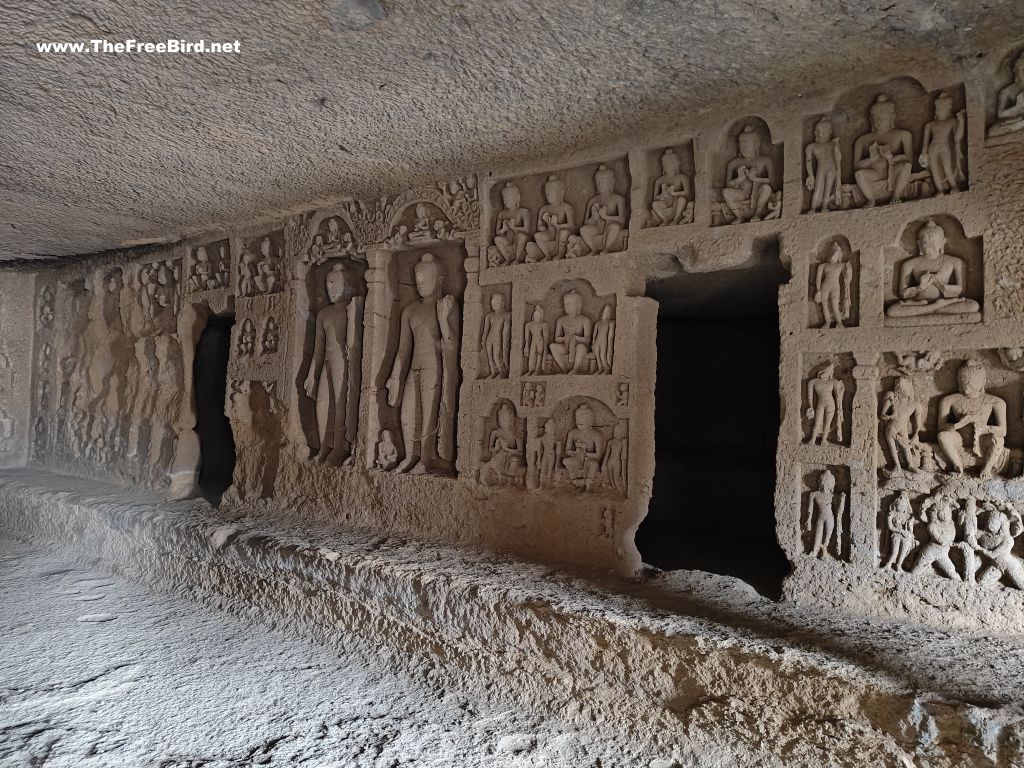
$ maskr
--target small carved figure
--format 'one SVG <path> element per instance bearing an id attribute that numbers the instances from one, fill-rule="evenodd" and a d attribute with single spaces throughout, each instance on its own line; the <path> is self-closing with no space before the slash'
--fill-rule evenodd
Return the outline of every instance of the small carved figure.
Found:
<path id="1" fill-rule="evenodd" d="M 542 382 L 527 381 L 523 383 L 521 400 L 523 406 L 530 407 L 544 407 L 546 399 L 546 385 Z"/>
<path id="2" fill-rule="evenodd" d="M 253 279 L 253 285 L 256 294 L 269 294 L 280 290 L 280 269 L 279 260 L 274 250 L 273 242 L 268 236 L 261 241 L 260 250 L 260 256 Z"/>
<path id="3" fill-rule="evenodd" d="M 522 262 L 525 258 L 527 245 L 530 238 L 530 223 L 529 210 L 521 206 L 521 194 L 518 186 L 513 182 L 507 182 L 501 190 L 503 209 L 497 216 L 493 248 L 497 250 L 499 257 L 498 262 L 504 265 Z"/>
<path id="4" fill-rule="evenodd" d="M 963 437 L 959 431 L 971 426 L 973 434 L 971 453 L 983 462 L 980 471 L 980 478 L 989 480 L 1005 463 L 1010 452 L 1004 446 L 1007 428 L 1006 403 L 1002 398 L 985 392 L 986 374 L 984 365 L 976 360 L 968 360 L 958 371 L 959 392 L 942 398 L 938 410 L 938 442 L 955 472 L 964 473 L 967 462 Z M 988 446 L 983 448 L 982 441 L 987 438 Z"/>
<path id="5" fill-rule="evenodd" d="M 834 243 L 833 248 L 828 261 L 818 264 L 816 271 L 814 301 L 820 306 L 824 320 L 823 327 L 843 327 L 843 320 L 849 319 L 852 305 L 852 290 L 853 268 L 851 263 L 843 260 L 843 250 L 839 243 Z"/>
<path id="6" fill-rule="evenodd" d="M 528 429 L 525 448 L 526 464 L 525 484 L 528 490 L 535 491 L 539 489 L 541 480 L 540 476 L 543 453 L 543 443 L 540 435 L 533 426 L 528 426 Z"/>
<path id="7" fill-rule="evenodd" d="M 490 458 L 481 468 L 481 482 L 485 485 L 519 484 L 525 472 L 523 461 L 523 447 L 515 427 L 515 413 L 511 405 L 506 402 L 500 405 L 497 414 L 498 425 L 488 436 L 488 448 L 490 452 Z"/>
<path id="8" fill-rule="evenodd" d="M 943 357 L 941 352 L 936 350 L 930 350 L 919 352 L 901 352 L 895 354 L 900 365 L 900 370 L 906 373 L 923 372 L 928 372 L 938 370 L 941 366 L 943 362 Z"/>
<path id="9" fill-rule="evenodd" d="M 561 446 L 555 433 L 555 422 L 551 419 L 547 419 L 543 426 L 543 433 L 540 438 L 541 451 L 540 468 L 540 479 L 542 483 L 550 482 L 554 479 L 556 470 L 560 463 L 561 457 Z"/>
<path id="10" fill-rule="evenodd" d="M 930 171 L 936 193 L 940 195 L 957 191 L 961 182 L 965 179 L 963 159 L 963 141 L 965 134 L 965 110 L 960 110 L 954 117 L 952 96 L 943 91 L 936 98 L 934 106 L 934 119 L 925 125 L 922 150 L 919 159 L 921 167 Z"/>
<path id="11" fill-rule="evenodd" d="M 408 227 L 405 225 L 399 225 L 391 236 L 387 240 L 389 247 L 393 248 L 393 249 L 405 247 L 409 242 L 408 235 Z"/>
<path id="12" fill-rule="evenodd" d="M 768 211 L 768 204 L 773 192 L 771 180 L 775 169 L 775 160 L 761 152 L 762 139 L 753 125 L 747 125 L 737 138 L 738 156 L 729 162 L 726 169 L 726 186 L 722 190 L 722 197 L 732 218 L 738 222 L 759 221 L 765 218 Z"/>
<path id="13" fill-rule="evenodd" d="M 924 429 L 925 408 L 915 397 L 912 380 L 906 376 L 898 376 L 895 381 L 894 388 L 883 396 L 881 411 L 881 419 L 885 425 L 884 434 L 889 451 L 893 470 L 899 471 L 905 468 L 916 471 L 921 467 L 921 445 L 918 434 Z"/>
<path id="14" fill-rule="evenodd" d="M 654 184 L 651 212 L 651 222 L 656 226 L 665 226 L 691 222 L 693 217 L 693 202 L 694 198 L 690 176 L 681 172 L 681 159 L 673 149 L 667 148 L 661 156 L 662 175 L 657 178 Z"/>
<path id="15" fill-rule="evenodd" d="M 442 267 L 433 254 L 425 253 L 414 270 L 417 291 L 420 298 L 403 309 L 400 320 L 400 338 L 393 366 L 386 385 L 389 406 L 400 408 L 405 457 L 398 470 L 402 472 L 417 469 L 447 471 L 454 459 L 454 421 L 457 408 L 459 315 L 454 296 L 450 295 L 440 296 L 442 281 Z"/>
<path id="16" fill-rule="evenodd" d="M 606 446 L 602 462 L 601 471 L 609 483 L 615 490 L 625 493 L 627 488 L 628 448 L 627 442 L 628 438 L 628 422 L 624 420 L 618 420 L 613 429 L 613 435 Z"/>
<path id="17" fill-rule="evenodd" d="M 500 292 L 494 292 L 490 298 L 491 311 L 484 316 L 481 338 L 481 351 L 486 357 L 488 368 L 488 378 L 508 377 L 508 360 L 510 348 L 511 326 L 511 312 L 506 309 L 506 299 L 504 294 Z"/>
<path id="18" fill-rule="evenodd" d="M 840 494 L 838 516 L 835 507 L 835 492 L 836 480 L 834 474 L 827 469 L 822 471 L 819 477 L 818 490 L 811 492 L 809 499 L 809 509 L 807 523 L 808 531 L 813 528 L 814 540 L 809 554 L 820 559 L 829 554 L 829 548 L 835 533 L 835 553 L 841 553 L 842 543 L 842 515 L 845 507 L 846 493 Z"/>
<path id="19" fill-rule="evenodd" d="M 977 575 L 977 582 L 983 585 L 998 583 L 999 579 L 1005 576 L 1016 589 L 1024 589 L 1024 569 L 1019 558 L 1012 554 L 1015 540 L 1024 530 L 1024 524 L 1019 513 L 1007 505 L 1006 515 L 993 504 L 985 504 L 980 527 L 976 537 L 976 551 L 983 565 Z"/>
<path id="20" fill-rule="evenodd" d="M 956 527 L 953 517 L 953 512 L 957 504 L 950 496 L 939 493 L 926 499 L 922 504 L 918 519 L 927 525 L 928 540 L 923 545 L 911 572 L 918 575 L 924 572 L 931 572 L 931 566 L 935 566 L 942 575 L 954 580 L 961 580 L 949 556 L 949 552 L 956 538 Z"/>
<path id="21" fill-rule="evenodd" d="M 256 282 L 258 271 L 258 266 L 259 256 L 251 247 L 247 246 L 243 249 L 239 266 L 239 276 L 238 291 L 241 296 L 255 296 L 258 292 Z"/>
<path id="22" fill-rule="evenodd" d="M 1001 89 L 997 95 L 996 120 L 988 131 L 988 137 L 993 138 L 1007 135 L 1024 130 L 1024 52 L 1018 56 L 1013 66 L 1013 82 Z"/>
<path id="23" fill-rule="evenodd" d="M 855 181 L 866 201 L 865 207 L 873 207 L 879 197 L 888 197 L 892 203 L 901 202 L 906 193 L 912 172 L 913 140 L 911 132 L 896 127 L 896 107 L 885 95 L 879 95 L 868 111 L 872 130 L 857 139 L 854 145 L 853 160 Z"/>
<path id="24" fill-rule="evenodd" d="M 909 317 L 934 314 L 963 314 L 980 312 L 979 302 L 964 297 L 965 283 L 965 267 L 963 259 L 945 252 L 946 236 L 942 227 L 930 220 L 920 230 L 917 237 L 917 243 L 920 254 L 905 260 L 900 267 L 898 287 L 898 300 L 886 307 L 886 316 L 894 318 Z"/>
<path id="25" fill-rule="evenodd" d="M 359 393 L 359 369 L 361 356 L 363 301 L 349 273 L 342 264 L 336 264 L 325 276 L 325 287 L 329 303 L 318 312 L 316 318 L 313 357 L 303 388 L 307 396 L 317 402 L 316 411 L 320 442 L 319 461 L 333 465 L 352 462 L 351 448 L 355 435 L 355 424 Z M 329 421 L 329 415 L 333 410 L 333 420 Z M 320 396 L 323 389 L 327 396 Z"/>
<path id="26" fill-rule="evenodd" d="M 616 400 L 616 405 L 620 407 L 626 407 L 629 403 L 629 382 L 620 382 L 617 387 Z"/>
<path id="27" fill-rule="evenodd" d="M 1024 370 L 1024 347 L 1009 347 L 1007 348 L 999 348 L 998 353 L 1002 364 L 1012 371 L 1020 371 Z"/>
<path id="28" fill-rule="evenodd" d="M 418 203 L 415 207 L 415 217 L 413 229 L 408 236 L 410 242 L 418 242 L 429 241 L 434 239 L 432 227 L 432 223 L 427 206 L 423 203 Z"/>
<path id="29" fill-rule="evenodd" d="M 914 514 L 909 497 L 906 492 L 901 492 L 889 506 L 887 518 L 887 525 L 889 533 L 889 556 L 881 568 L 902 572 L 905 561 L 915 545 L 914 532 Z"/>
<path id="30" fill-rule="evenodd" d="M 54 319 L 55 303 L 55 295 L 51 286 L 46 286 L 42 292 L 39 308 L 39 312 L 38 317 L 40 326 L 45 329 L 52 327 Z"/>
<path id="31" fill-rule="evenodd" d="M 612 318 L 612 310 L 610 305 L 605 305 L 602 310 L 601 317 L 594 325 L 593 340 L 592 348 L 596 362 L 598 374 L 610 374 L 612 370 L 615 336 L 615 322 Z"/>
<path id="32" fill-rule="evenodd" d="M 380 433 L 380 438 L 376 448 L 375 466 L 379 469 L 389 471 L 394 468 L 398 461 L 398 453 L 396 445 L 394 444 L 391 431 L 387 429 L 382 429 Z"/>
<path id="33" fill-rule="evenodd" d="M 556 176 L 551 175 L 543 186 L 546 203 L 538 212 L 537 223 L 532 242 L 526 245 L 526 261 L 530 263 L 565 257 L 569 237 L 576 232 L 575 213 L 571 205 L 564 201 L 565 189 L 564 183 Z"/>
<path id="34" fill-rule="evenodd" d="M 842 440 L 843 426 L 843 399 L 845 388 L 843 382 L 834 378 L 835 364 L 828 361 L 820 370 L 817 376 L 809 380 L 807 386 L 808 407 L 805 414 L 807 419 L 813 419 L 812 434 L 809 443 L 814 444 L 822 444 L 828 440 L 834 424 L 835 428 L 835 437 L 833 441 L 839 444 Z"/>
<path id="35" fill-rule="evenodd" d="M 563 297 L 563 307 L 565 314 L 556 321 L 554 340 L 549 347 L 552 358 L 562 373 L 585 374 L 590 372 L 591 353 L 590 346 L 592 338 L 593 326 L 591 319 L 582 313 L 583 305 L 583 298 L 576 290 L 570 290 Z"/>
<path id="36" fill-rule="evenodd" d="M 615 171 L 601 164 L 594 175 L 596 193 L 588 202 L 585 210 L 584 223 L 580 229 L 580 236 L 591 253 L 600 254 L 612 252 L 624 249 L 626 237 L 626 204 L 625 197 L 615 192 Z"/>
<path id="37" fill-rule="evenodd" d="M 216 283 L 215 272 L 209 258 L 207 251 L 205 247 L 199 246 L 195 252 L 195 261 L 193 265 L 192 272 L 189 282 L 189 289 L 192 291 L 200 291 L 209 289 L 212 283 Z"/>
<path id="38" fill-rule="evenodd" d="M 837 209 L 842 205 L 842 166 L 838 138 L 833 136 L 832 122 L 827 118 L 821 118 L 814 127 L 814 141 L 808 144 L 805 151 L 806 188 L 813 193 L 809 211 L 828 212 L 830 203 Z"/>
<path id="39" fill-rule="evenodd" d="M 262 352 L 269 355 L 277 353 L 279 346 L 279 327 L 276 321 L 273 317 L 269 317 L 265 323 L 261 344 Z"/>
<path id="40" fill-rule="evenodd" d="M 247 317 L 243 322 L 240 330 L 238 344 L 238 354 L 245 357 L 252 356 L 255 350 L 255 328 L 251 319 Z"/>
<path id="41" fill-rule="evenodd" d="M 544 311 L 542 306 L 535 305 L 532 315 L 532 320 L 526 324 L 524 335 L 524 355 L 527 359 L 527 375 L 536 376 L 544 373 L 544 363 L 547 352 L 549 328 L 547 323 L 544 319 Z"/>
<path id="42" fill-rule="evenodd" d="M 594 415 L 592 409 L 585 404 L 578 407 L 574 414 L 574 427 L 567 434 L 562 462 L 567 471 L 570 482 L 576 487 L 586 491 L 591 491 L 598 475 L 605 446 L 604 438 L 598 430 L 594 428 Z"/>

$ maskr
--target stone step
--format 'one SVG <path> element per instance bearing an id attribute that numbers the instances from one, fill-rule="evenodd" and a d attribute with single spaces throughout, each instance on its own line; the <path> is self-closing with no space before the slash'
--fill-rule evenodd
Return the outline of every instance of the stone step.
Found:
<path id="1" fill-rule="evenodd" d="M 258 622 L 284 628 L 343 654 L 372 655 L 413 674 L 441 668 L 450 686 L 553 713 L 565 721 L 597 726 L 625 742 L 646 744 L 688 766 L 922 766 L 1013 765 L 1021 761 L 1022 719 L 1013 703 L 1021 681 L 1020 646 L 1009 639 L 958 638 L 860 620 L 846 628 L 803 621 L 726 577 L 666 575 L 642 585 L 593 574 L 568 574 L 549 567 L 441 545 L 296 523 L 303 510 L 278 510 L 268 503 L 263 512 L 230 520 L 202 501 L 166 502 L 144 492 L 30 470 L 0 471 L 0 534 L 43 543 L 127 577 Z"/>

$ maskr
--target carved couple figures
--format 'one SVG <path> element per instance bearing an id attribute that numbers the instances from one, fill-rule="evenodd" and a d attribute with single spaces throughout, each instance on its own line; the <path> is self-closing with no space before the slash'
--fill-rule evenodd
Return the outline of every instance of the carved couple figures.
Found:
<path id="1" fill-rule="evenodd" d="M 316 315 L 313 356 L 303 387 L 305 394 L 316 402 L 316 414 L 320 446 L 317 460 L 332 465 L 351 464 L 356 433 L 361 375 L 362 330 L 364 301 L 355 276 L 344 264 L 338 263 L 333 266 L 324 278 L 328 302 Z"/>
<path id="2" fill-rule="evenodd" d="M 898 280 L 898 299 L 886 308 L 885 313 L 888 318 L 905 318 L 929 315 L 965 315 L 980 312 L 980 305 L 975 300 L 965 297 L 965 260 L 945 252 L 946 236 L 942 227 L 930 219 L 918 232 L 917 239 L 919 255 L 904 260 L 900 266 Z"/>
<path id="3" fill-rule="evenodd" d="M 230 260 L 227 242 L 219 244 L 218 256 L 215 260 L 210 256 L 206 246 L 196 248 L 191 266 L 188 287 L 192 292 L 226 288 L 228 284 L 228 267 Z"/>
<path id="4" fill-rule="evenodd" d="M 425 253 L 414 268 L 415 282 L 419 299 L 405 307 L 401 312 L 399 344 L 386 386 L 389 406 L 400 409 L 404 458 L 397 469 L 403 472 L 450 472 L 454 458 L 454 431 L 459 370 L 458 351 L 460 329 L 459 312 L 454 295 L 441 295 L 443 279 L 442 265 L 431 253 Z"/>

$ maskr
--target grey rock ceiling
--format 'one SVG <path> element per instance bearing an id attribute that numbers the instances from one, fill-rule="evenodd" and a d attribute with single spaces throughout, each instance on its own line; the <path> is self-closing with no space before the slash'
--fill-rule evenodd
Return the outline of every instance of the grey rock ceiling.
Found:
<path id="1" fill-rule="evenodd" d="M 782 96 L 830 88 L 830 79 L 876 79 L 879 72 L 953 61 L 971 65 L 1001 56 L 1024 32 L 1018 0 L 943 2 L 840 0 L 687 0 L 270 0 L 253 5 L 224 0 L 99 0 L 26 3 L 0 0 L 0 260 L 87 254 L 130 244 L 164 241 L 328 198 L 372 196 L 462 172 L 505 166 L 573 148 L 628 141 L 640 132 L 686 125 L 688 114 L 735 104 L 776 91 Z M 96 39 L 158 41 L 169 37 L 241 40 L 242 54 L 228 56 L 64 55 L 36 53 L 36 41 Z"/>

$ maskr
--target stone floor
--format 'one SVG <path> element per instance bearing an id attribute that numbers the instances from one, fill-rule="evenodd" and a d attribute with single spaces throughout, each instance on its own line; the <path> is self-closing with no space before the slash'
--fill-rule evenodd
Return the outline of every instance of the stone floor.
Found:
<path id="1" fill-rule="evenodd" d="M 557 723 L 514 710 L 498 709 L 432 683 L 429 668 L 417 680 L 336 655 L 270 629 L 247 625 L 228 615 L 118 579 L 35 547 L 0 539 L 0 764 L 3 768 L 149 766 L 164 768 L 226 768 L 230 766 L 365 766 L 375 768 L 449 766 L 647 766 L 650 759 L 608 751 L 594 735 L 562 730 Z"/>

